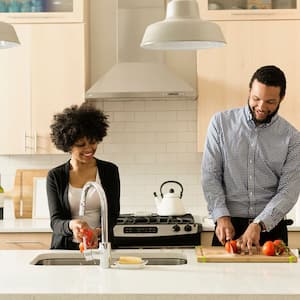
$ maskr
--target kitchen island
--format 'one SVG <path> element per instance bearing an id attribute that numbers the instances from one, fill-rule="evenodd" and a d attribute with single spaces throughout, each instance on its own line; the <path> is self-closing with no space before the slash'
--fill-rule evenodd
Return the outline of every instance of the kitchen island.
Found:
<path id="1" fill-rule="evenodd" d="M 127 300 L 143 299 L 168 300 L 186 299 L 193 300 L 207 299 L 211 300 L 220 299 L 240 300 L 245 299 L 270 299 L 275 300 L 300 299 L 300 263 L 197 263 L 194 249 L 156 249 L 157 252 L 161 251 L 165 252 L 180 251 L 187 257 L 188 263 L 183 265 L 159 266 L 147 266 L 143 269 L 102 269 L 98 266 L 53 266 L 33 265 L 29 263 L 39 254 L 48 253 L 52 250 L 0 250 L 0 257 L 1 272 L 0 279 L 0 299 L 44 300 L 55 299 L 65 299 L 80 300 L 84 299 Z M 69 252 L 56 250 L 54 252 Z"/>

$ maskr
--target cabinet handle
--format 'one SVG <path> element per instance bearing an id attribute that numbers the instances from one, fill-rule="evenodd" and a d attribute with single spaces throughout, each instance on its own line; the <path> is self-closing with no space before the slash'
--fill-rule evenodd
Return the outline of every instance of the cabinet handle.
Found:
<path id="1" fill-rule="evenodd" d="M 34 137 L 34 152 L 37 153 L 37 133 L 35 130 Z"/>
<path id="2" fill-rule="evenodd" d="M 233 15 L 246 16 L 248 15 L 253 16 L 267 16 L 277 14 L 274 12 L 255 12 L 249 11 L 251 12 L 234 12 L 230 13 Z"/>
<path id="3" fill-rule="evenodd" d="M 24 147 L 25 152 L 26 152 L 29 147 L 30 150 L 30 147 L 27 146 L 27 139 L 30 138 L 31 138 L 29 134 L 28 136 L 25 130 L 24 141 L 24 145 L 25 149 Z"/>

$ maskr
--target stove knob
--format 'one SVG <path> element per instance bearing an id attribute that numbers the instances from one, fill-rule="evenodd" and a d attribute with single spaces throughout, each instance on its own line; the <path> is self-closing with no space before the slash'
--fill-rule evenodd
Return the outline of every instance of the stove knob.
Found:
<path id="1" fill-rule="evenodd" d="M 192 230 L 192 226 L 190 224 L 186 224 L 188 225 L 185 225 L 184 230 L 188 232 L 190 232 Z"/>
<path id="2" fill-rule="evenodd" d="M 172 227 L 175 232 L 179 232 L 180 230 L 180 226 L 177 224 L 176 224 Z"/>

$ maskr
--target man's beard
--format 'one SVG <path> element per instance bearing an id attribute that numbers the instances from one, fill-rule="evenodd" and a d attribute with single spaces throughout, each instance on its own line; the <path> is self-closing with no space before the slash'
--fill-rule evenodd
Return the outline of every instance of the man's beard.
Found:
<path id="1" fill-rule="evenodd" d="M 250 106 L 249 102 L 249 98 L 248 100 L 248 105 L 250 112 L 251 112 L 253 121 L 257 124 L 263 124 L 270 123 L 273 117 L 277 114 L 278 110 L 279 110 L 280 104 L 278 104 L 278 105 L 274 112 L 269 115 L 267 115 L 267 117 L 265 119 L 261 120 L 256 119 L 255 112 Z"/>

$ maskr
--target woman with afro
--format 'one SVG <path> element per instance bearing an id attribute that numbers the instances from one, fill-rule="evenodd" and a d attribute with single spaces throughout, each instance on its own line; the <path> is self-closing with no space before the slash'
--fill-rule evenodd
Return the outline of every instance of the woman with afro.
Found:
<path id="1" fill-rule="evenodd" d="M 101 184 L 106 194 L 108 205 L 108 217 L 109 239 L 113 244 L 113 236 L 112 231 L 120 210 L 120 184 L 118 168 L 113 163 L 97 159 L 95 155 L 98 145 L 106 135 L 108 126 L 107 116 L 101 111 L 88 104 L 83 104 L 80 106 L 75 105 L 65 109 L 60 113 L 55 114 L 51 126 L 51 138 L 56 148 L 70 154 L 70 159 L 65 163 L 50 170 L 47 177 L 47 192 L 51 223 L 51 227 L 53 231 L 51 246 L 52 249 L 79 249 L 79 243 L 82 242 L 82 232 L 86 229 L 92 230 L 92 240 L 90 248 L 97 248 L 101 230 L 100 202 L 98 194 L 92 189 L 89 190 L 87 197 L 85 216 L 80 218 L 78 214 L 81 193 L 82 189 L 86 182 L 91 181 L 95 181 Z"/>

